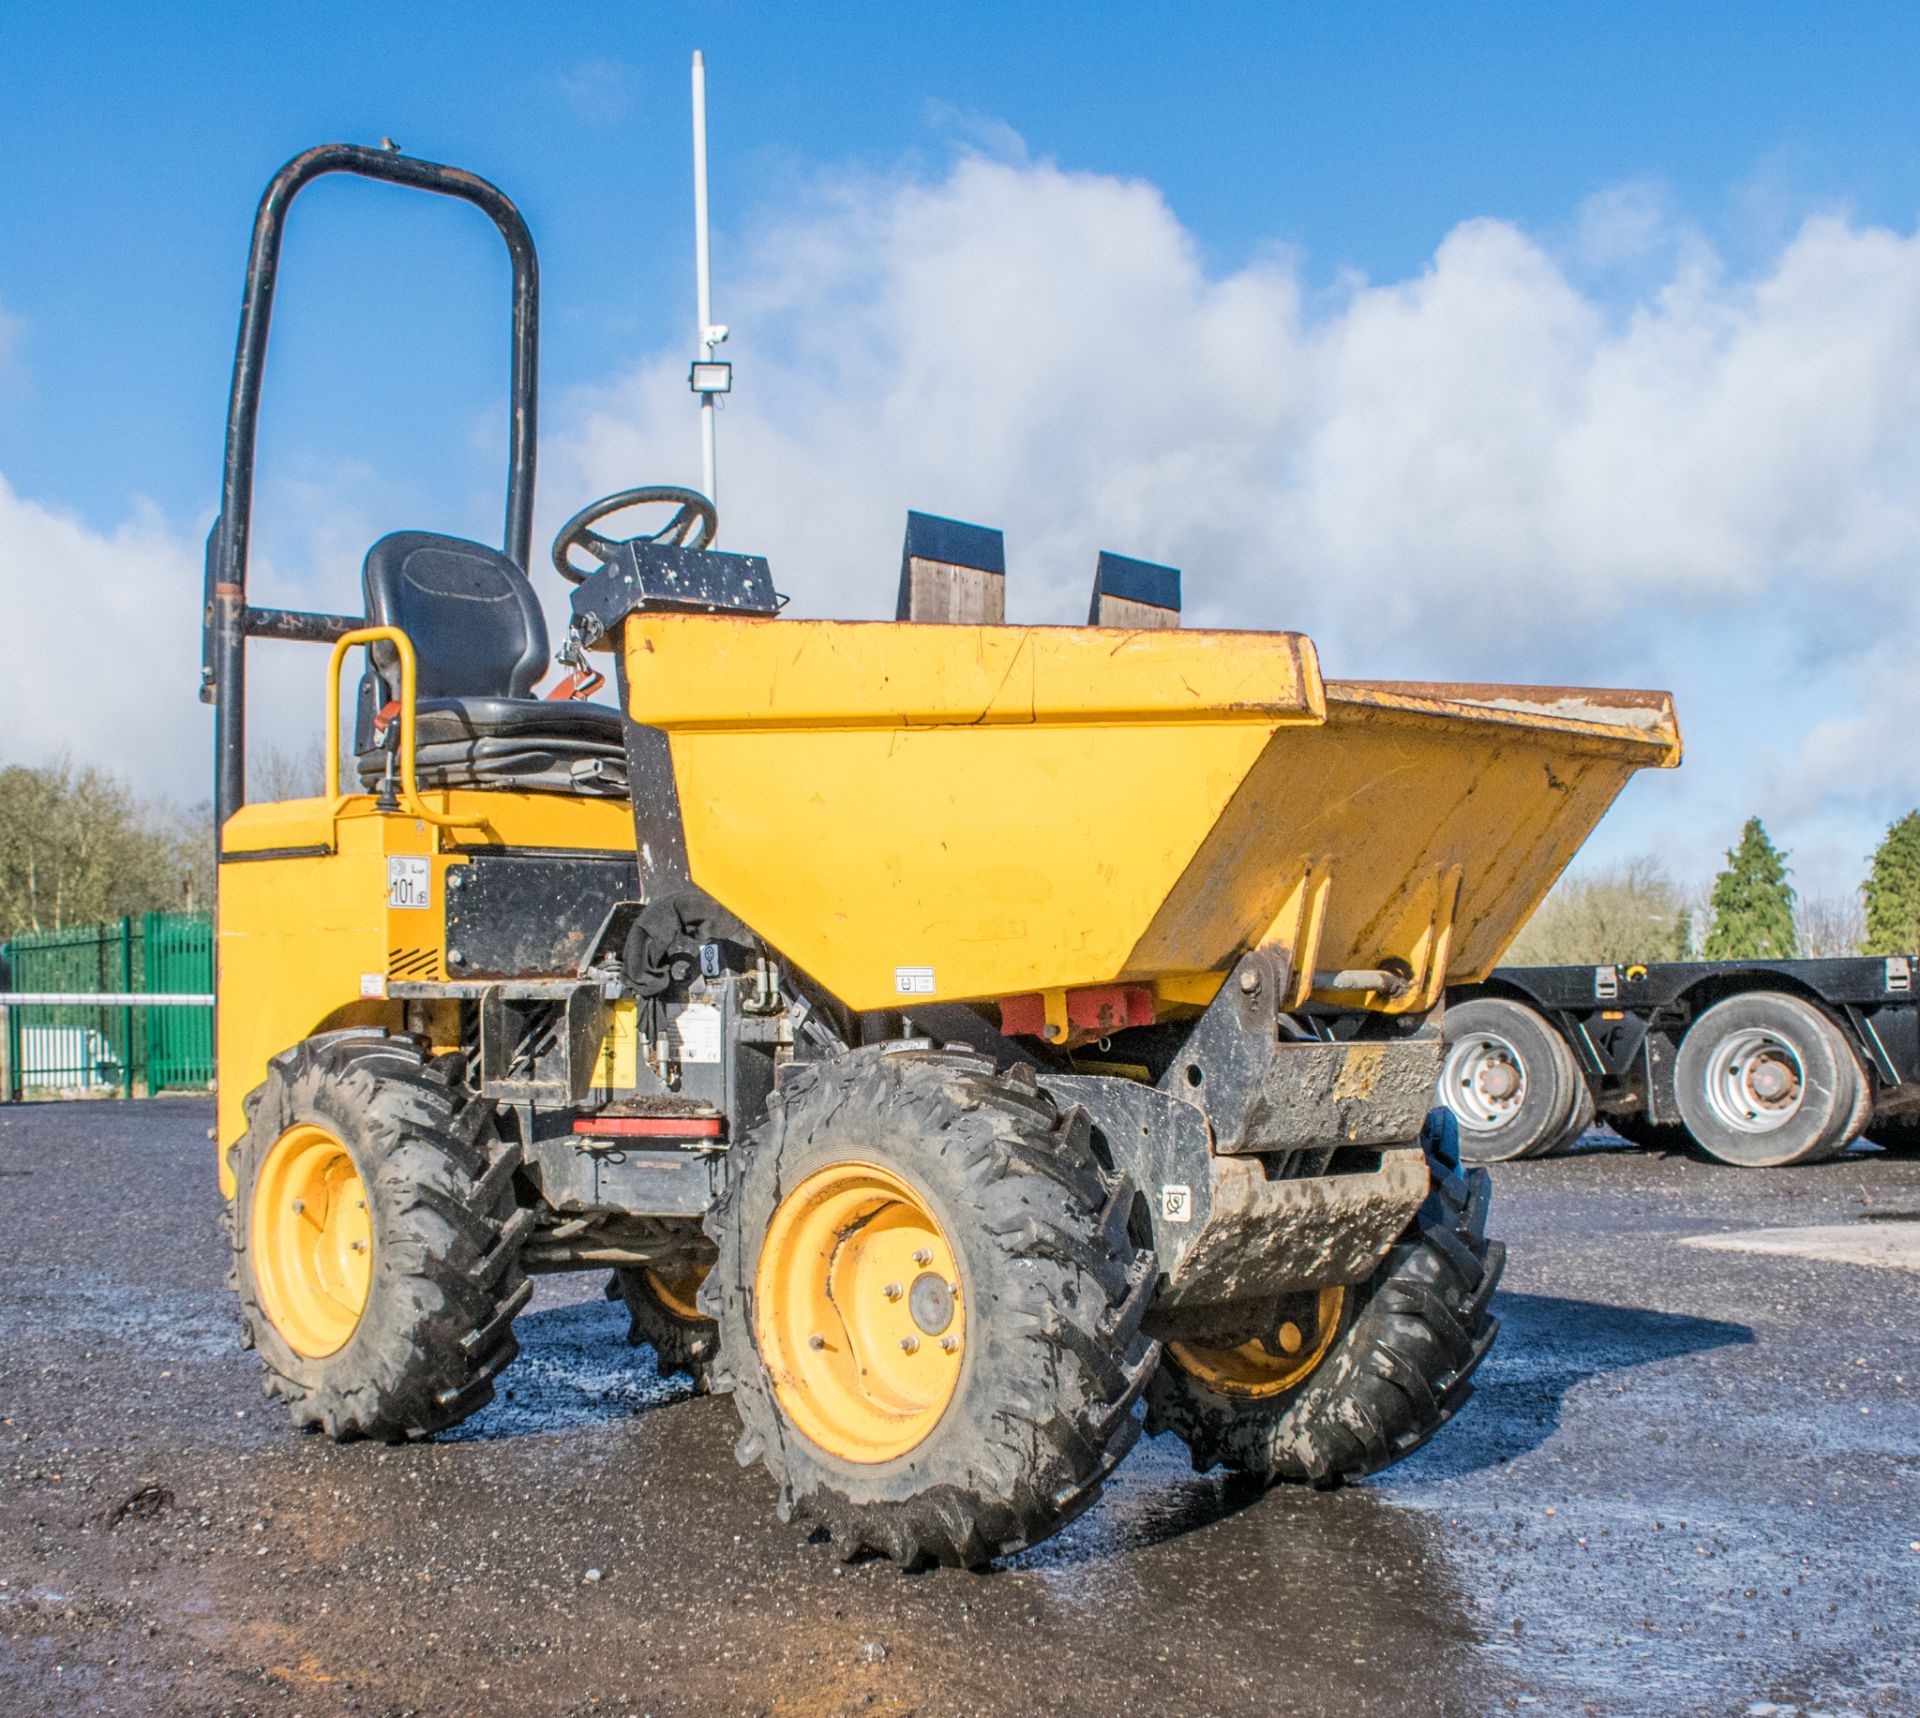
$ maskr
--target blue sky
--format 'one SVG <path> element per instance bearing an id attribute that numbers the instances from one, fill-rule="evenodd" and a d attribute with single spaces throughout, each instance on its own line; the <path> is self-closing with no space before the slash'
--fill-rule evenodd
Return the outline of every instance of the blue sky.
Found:
<path id="1" fill-rule="evenodd" d="M 1105 546 L 1177 559 L 1230 620 L 1311 626 L 1345 671 L 1674 682 L 1695 749 L 1687 785 L 1636 786 L 1597 853 L 1658 850 L 1682 876 L 1701 875 L 1749 807 L 1783 822 L 1812 885 L 1843 884 L 1878 824 L 1920 795 L 1920 770 L 1882 758 L 1840 795 L 1819 786 L 1832 760 L 1905 731 L 1906 707 L 1871 700 L 1891 620 L 1828 637 L 1809 621 L 1897 590 L 1910 543 L 1897 492 L 1910 424 L 1880 380 L 1907 349 L 1906 261 L 1920 199 L 1920 146 L 1911 95 L 1920 10 L 1891 6 L 610 6 L 58 7 L 14 1 L 0 38 L 0 476 L 26 524 L 0 544 L 10 598 L 45 616 L 46 547 L 175 569 L 212 509 L 246 229 L 275 165 L 316 140 L 379 140 L 486 173 L 521 203 L 543 252 L 544 524 L 572 511 L 592 484 L 691 476 L 695 441 L 682 382 L 691 329 L 686 60 L 700 46 L 710 63 L 718 314 L 735 325 L 741 391 L 722 434 L 743 520 L 821 611 L 855 589 L 871 611 L 904 504 L 1028 522 L 1035 613 L 1065 619 L 1071 558 Z M 305 195 L 294 217 L 270 369 L 262 461 L 262 544 L 288 588 L 329 604 L 349 601 L 354 531 L 434 525 L 488 532 L 496 519 L 505 270 L 484 222 L 404 194 L 334 182 Z M 1620 373 L 1691 361 L 1751 319 L 1754 355 L 1821 349 L 1817 308 L 1765 319 L 1837 279 L 1887 308 L 1882 342 L 1853 357 L 1874 393 L 1841 398 L 1819 446 L 1853 462 L 1790 508 L 1732 499 L 1667 579 L 1635 533 L 1652 501 L 1589 524 L 1555 500 L 1607 483 L 1633 449 L 1587 456 Z M 1500 382 L 1499 422 L 1560 357 L 1582 399 L 1552 470 L 1512 477 L 1496 443 L 1449 482 L 1420 457 L 1419 425 L 1471 449 L 1478 365 L 1448 355 L 1526 346 L 1458 321 L 1509 288 L 1542 358 Z M 1418 507 L 1473 487 L 1476 513 L 1511 505 L 1546 580 L 1577 560 L 1579 591 L 1528 612 L 1522 570 L 1500 598 L 1525 622 L 1490 649 L 1484 622 L 1455 638 L 1411 579 L 1472 578 L 1476 525 L 1449 523 L 1432 569 Z M 902 464 L 859 438 L 863 411 L 894 441 L 915 435 L 912 397 L 882 390 L 980 363 L 983 349 L 1060 366 L 1024 405 Z M 1379 437 L 1356 402 L 1392 390 L 1399 362 L 1468 416 L 1432 417 L 1432 401 L 1386 421 L 1412 463 L 1401 530 L 1358 545 L 1329 520 L 1354 490 L 1347 435 Z M 1077 304 L 1157 382 L 1133 395 L 1162 428 L 1110 448 L 1125 486 L 1062 454 L 1091 413 L 1126 415 L 1125 388 L 1075 411 Z M 1701 426 L 1828 409 L 1723 378 L 1605 432 L 1697 441 Z M 1213 391 L 1234 397 L 1223 421 L 1265 449 L 1185 537 L 1175 528 Z M 849 574 L 797 497 L 812 397 L 844 462 L 831 471 Z M 1063 230 L 1082 236 L 1038 281 L 1038 336 L 1011 292 L 998 325 L 966 325 Z M 1710 495 L 1765 458 L 1804 471 L 1807 452 L 1767 444 L 1700 469 Z M 971 300 L 933 297 L 915 264 L 938 254 L 982 284 Z M 130 739 L 120 765 L 170 786 L 199 728 L 167 728 L 166 759 L 149 772 Z M 1255 569 L 1311 527 L 1324 558 L 1261 587 Z M 1174 425 L 1182 354 L 1199 350 L 1194 428 Z M 1286 527 L 1238 518 L 1264 481 L 1286 501 Z M 1260 415 L 1261 364 L 1299 412 L 1283 427 Z M 1809 559 L 1846 572 L 1803 602 Z M 1057 302 L 1045 290 L 1086 257 L 1088 272 Z"/>

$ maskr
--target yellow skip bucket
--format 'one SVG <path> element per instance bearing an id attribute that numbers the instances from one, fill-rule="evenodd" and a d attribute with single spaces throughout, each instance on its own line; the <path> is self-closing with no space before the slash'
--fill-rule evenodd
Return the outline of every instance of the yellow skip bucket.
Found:
<path id="1" fill-rule="evenodd" d="M 1282 945 L 1293 955 L 1296 1003 L 1310 993 L 1396 1010 L 1429 1008 L 1443 985 L 1484 975 L 1635 770 L 1677 764 L 1681 745 L 1667 694 L 1631 691 L 1322 681 L 1313 644 L 1299 634 L 821 621 L 642 612 L 626 619 L 623 645 L 629 715 L 668 734 L 692 879 L 852 1007 L 866 1009 L 1127 982 L 1153 986 L 1165 1000 L 1203 1002 L 1241 952 Z M 1385 968 L 1405 976 L 1393 995 L 1339 991 L 1334 975 Z"/>

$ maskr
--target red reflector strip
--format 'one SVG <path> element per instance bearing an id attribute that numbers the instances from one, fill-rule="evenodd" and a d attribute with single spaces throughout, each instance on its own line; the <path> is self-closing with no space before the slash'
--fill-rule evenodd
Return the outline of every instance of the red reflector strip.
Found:
<path id="1" fill-rule="evenodd" d="M 605 1117 L 601 1118 L 575 1120 L 572 1132 L 580 1135 L 640 1137 L 711 1138 L 721 1135 L 722 1125 L 720 1118 L 670 1117 Z"/>

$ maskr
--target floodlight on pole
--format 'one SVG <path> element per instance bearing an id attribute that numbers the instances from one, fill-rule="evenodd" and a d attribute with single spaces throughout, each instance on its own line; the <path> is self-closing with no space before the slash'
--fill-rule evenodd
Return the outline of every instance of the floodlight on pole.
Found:
<path id="1" fill-rule="evenodd" d="M 716 396 L 731 389 L 731 365 L 713 358 L 714 349 L 728 338 L 728 328 L 712 321 L 710 271 L 704 54 L 696 50 L 692 58 L 692 81 L 698 342 L 700 351 L 690 370 L 690 386 L 700 399 L 704 494 L 717 503 L 717 464 L 715 426 Z"/>

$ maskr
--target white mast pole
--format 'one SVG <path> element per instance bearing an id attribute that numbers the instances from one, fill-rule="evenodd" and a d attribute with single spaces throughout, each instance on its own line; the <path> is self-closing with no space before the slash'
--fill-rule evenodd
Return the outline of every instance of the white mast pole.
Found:
<path id="1" fill-rule="evenodd" d="M 726 331 L 712 322 L 710 280 L 705 80 L 703 54 L 695 50 L 692 60 L 692 81 L 698 337 L 702 358 L 711 359 L 715 347 L 726 338 Z M 704 491 L 709 500 L 717 501 L 715 417 L 716 403 L 714 394 L 704 391 L 700 397 Z"/>

